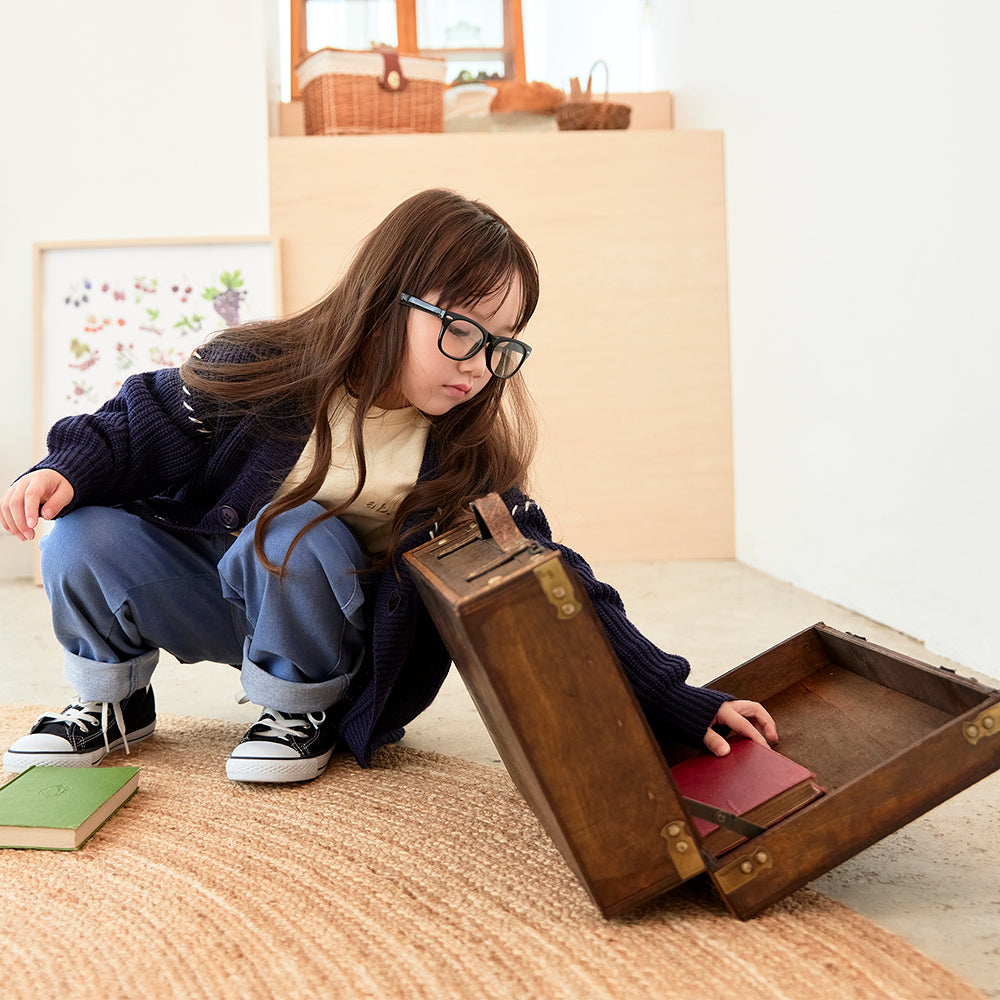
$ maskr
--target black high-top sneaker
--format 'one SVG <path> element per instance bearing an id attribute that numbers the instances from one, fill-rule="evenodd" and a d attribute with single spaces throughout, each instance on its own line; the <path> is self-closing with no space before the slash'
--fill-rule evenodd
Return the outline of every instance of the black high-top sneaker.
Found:
<path id="1" fill-rule="evenodd" d="M 313 779 L 323 773 L 332 755 L 338 734 L 336 726 L 324 712 L 296 713 L 283 713 L 266 707 L 257 722 L 250 728 L 227 761 L 226 769 L 229 779 L 247 782 L 299 782 Z"/>
<path id="2" fill-rule="evenodd" d="M 29 734 L 17 739 L 3 755 L 3 766 L 7 771 L 20 772 L 33 765 L 51 765 L 87 767 L 97 764 L 110 752 L 123 747 L 129 753 L 129 748 L 149 738 L 155 730 L 155 702 L 151 685 L 138 690 L 117 703 L 73 702 L 59 713 L 46 713 L 39 717 Z"/>

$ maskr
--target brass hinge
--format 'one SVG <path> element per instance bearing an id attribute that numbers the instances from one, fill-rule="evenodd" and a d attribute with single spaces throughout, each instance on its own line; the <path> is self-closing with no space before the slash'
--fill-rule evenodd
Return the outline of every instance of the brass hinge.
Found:
<path id="1" fill-rule="evenodd" d="M 661 835 L 667 842 L 671 860 L 680 877 L 687 880 L 705 870 L 705 865 L 692 834 L 684 820 L 674 820 L 666 824 L 661 831 Z"/>
<path id="2" fill-rule="evenodd" d="M 728 896 L 752 880 L 762 871 L 773 867 L 773 861 L 771 853 L 761 847 L 750 853 L 743 855 L 715 872 L 713 878 L 721 891 Z"/>
<path id="3" fill-rule="evenodd" d="M 573 587 L 560 560 L 554 557 L 536 568 L 534 572 L 548 600 L 556 609 L 558 619 L 563 620 L 571 618 L 579 612 L 582 606 L 576 598 Z"/>
<path id="4" fill-rule="evenodd" d="M 964 724 L 963 729 L 964 736 L 970 744 L 975 745 L 983 738 L 996 734 L 1000 728 L 1000 703 L 999 701 L 982 712 L 973 720 Z"/>

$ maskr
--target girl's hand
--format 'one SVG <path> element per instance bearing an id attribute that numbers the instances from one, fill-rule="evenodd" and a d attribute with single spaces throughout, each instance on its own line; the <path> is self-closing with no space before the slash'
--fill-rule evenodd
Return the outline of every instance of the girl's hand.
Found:
<path id="1" fill-rule="evenodd" d="M 39 516 L 47 520 L 53 519 L 73 498 L 75 490 L 67 479 L 59 473 L 50 469 L 42 469 L 25 475 L 13 484 L 0 501 L 0 523 L 7 532 L 25 541 L 33 539 Z"/>
<path id="2" fill-rule="evenodd" d="M 749 738 L 762 745 L 767 746 L 778 741 L 778 734 L 774 720 L 761 704 L 752 701 L 737 700 L 724 703 L 719 709 L 703 740 L 706 747 L 717 756 L 725 756 L 730 750 L 727 740 L 712 728 L 716 725 L 725 725 L 736 734 Z"/>

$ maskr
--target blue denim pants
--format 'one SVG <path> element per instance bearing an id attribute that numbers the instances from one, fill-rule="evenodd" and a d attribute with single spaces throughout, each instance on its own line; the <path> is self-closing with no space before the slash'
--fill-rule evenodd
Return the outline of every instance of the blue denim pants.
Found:
<path id="1" fill-rule="evenodd" d="M 285 712 L 323 711 L 342 700 L 363 659 L 365 638 L 363 578 L 355 572 L 366 565 L 366 556 L 350 529 L 338 519 L 329 519 L 305 534 L 292 553 L 284 580 L 262 567 L 253 548 L 253 522 L 238 536 L 190 536 L 173 533 L 117 508 L 82 507 L 57 520 L 42 544 L 42 578 L 51 606 L 55 634 L 64 650 L 64 673 L 82 701 L 115 702 L 149 683 L 162 648 L 184 663 L 207 661 L 239 665 L 244 691 L 252 702 Z M 292 538 L 323 509 L 312 501 L 277 517 L 269 527 L 265 547 L 268 557 L 280 566 Z"/>

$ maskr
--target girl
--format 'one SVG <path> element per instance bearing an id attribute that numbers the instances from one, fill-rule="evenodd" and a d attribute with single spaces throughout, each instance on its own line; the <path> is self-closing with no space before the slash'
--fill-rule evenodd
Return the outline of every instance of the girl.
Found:
<path id="1" fill-rule="evenodd" d="M 30 540 L 40 517 L 57 521 L 43 543 L 42 574 L 75 700 L 60 712 L 47 713 L 5 752 L 4 767 L 15 772 L 34 764 L 95 765 L 111 750 L 145 741 L 156 727 L 151 678 L 161 647 L 185 662 L 204 660 L 237 665 L 248 700 L 265 707 L 225 765 L 232 780 L 267 782 L 304 781 L 322 774 L 338 741 L 365 767 L 378 747 L 401 738 L 404 726 L 430 705 L 450 666 L 450 657 L 417 595 L 402 555 L 434 532 L 469 518 L 469 501 L 495 490 L 503 495 L 525 537 L 559 549 L 583 582 L 654 731 L 663 739 L 703 742 L 718 755 L 729 751 L 718 725 L 761 742 L 778 739 L 773 722 L 761 705 L 686 684 L 688 662 L 659 650 L 630 624 L 616 591 L 597 581 L 581 556 L 553 542 L 543 512 L 522 491 L 534 446 L 534 427 L 520 370 L 532 350 L 520 338 L 538 302 L 538 272 L 530 249 L 492 209 L 451 192 L 431 189 L 401 203 L 369 236 L 331 294 L 299 315 L 222 331 L 181 367 L 135 375 L 97 413 L 61 419 L 48 434 L 48 455 L 10 488 L 0 503 L 0 519 L 8 533 Z"/>

